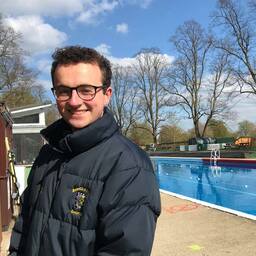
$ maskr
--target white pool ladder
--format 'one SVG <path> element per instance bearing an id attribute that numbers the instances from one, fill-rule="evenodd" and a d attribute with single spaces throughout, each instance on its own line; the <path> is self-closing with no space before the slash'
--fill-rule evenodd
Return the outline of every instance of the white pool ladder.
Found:
<path id="1" fill-rule="evenodd" d="M 210 161 L 210 168 L 212 172 L 213 176 L 218 177 L 216 176 L 220 177 L 221 175 L 221 167 L 219 166 L 217 166 L 217 162 L 220 158 L 220 150 L 218 149 L 213 149 L 211 150 Z"/>
<path id="2" fill-rule="evenodd" d="M 218 149 L 213 149 L 211 150 L 210 161 L 210 165 L 217 166 L 217 162 L 220 158 L 220 150 Z"/>

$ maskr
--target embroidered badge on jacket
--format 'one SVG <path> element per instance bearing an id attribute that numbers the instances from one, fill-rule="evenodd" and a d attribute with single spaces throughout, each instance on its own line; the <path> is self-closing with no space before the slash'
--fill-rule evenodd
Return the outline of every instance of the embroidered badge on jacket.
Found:
<path id="1" fill-rule="evenodd" d="M 82 208 L 84 204 L 85 204 L 87 199 L 89 195 L 89 190 L 87 188 L 83 187 L 75 187 L 77 188 L 73 188 L 72 191 L 74 193 L 75 201 L 72 208 L 71 213 L 71 214 L 76 215 L 81 215 Z"/>

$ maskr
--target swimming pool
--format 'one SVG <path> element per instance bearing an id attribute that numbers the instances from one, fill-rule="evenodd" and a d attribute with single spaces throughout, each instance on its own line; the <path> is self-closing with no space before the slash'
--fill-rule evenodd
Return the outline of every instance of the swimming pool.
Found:
<path id="1" fill-rule="evenodd" d="M 160 189 L 165 192 L 206 205 L 253 219 L 256 219 L 256 165 L 245 166 L 233 165 L 229 166 L 225 163 L 220 163 L 216 165 L 203 160 L 204 159 L 184 158 L 174 158 L 152 157 L 152 161 L 156 171 L 157 177 L 159 181 Z"/>

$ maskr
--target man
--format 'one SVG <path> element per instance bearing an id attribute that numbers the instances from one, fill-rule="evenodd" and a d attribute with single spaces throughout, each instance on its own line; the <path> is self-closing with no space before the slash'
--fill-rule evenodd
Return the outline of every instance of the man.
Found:
<path id="1" fill-rule="evenodd" d="M 106 107 L 110 100 L 112 92 L 111 85 L 111 69 L 109 61 L 93 49 L 76 46 L 72 46 L 56 50 L 53 56 L 53 61 L 51 73 L 53 86 L 52 90 L 56 98 L 58 110 L 62 118 L 40 132 L 48 143 L 41 150 L 33 166 L 28 179 L 28 186 L 23 195 L 23 203 L 21 213 L 14 227 L 9 250 L 11 255 L 39 256 L 54 255 L 58 256 L 87 255 L 150 255 L 157 218 L 160 213 L 160 203 L 158 187 L 151 163 L 145 152 L 126 138 L 122 136 L 112 115 Z"/>

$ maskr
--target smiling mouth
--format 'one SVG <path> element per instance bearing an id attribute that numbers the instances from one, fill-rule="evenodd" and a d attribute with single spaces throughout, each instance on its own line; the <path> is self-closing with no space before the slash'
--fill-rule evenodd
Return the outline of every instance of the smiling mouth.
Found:
<path id="1" fill-rule="evenodd" d="M 87 110 L 77 110 L 75 111 L 69 110 L 69 112 L 71 115 L 72 116 L 81 116 L 87 112 L 89 111 Z"/>

